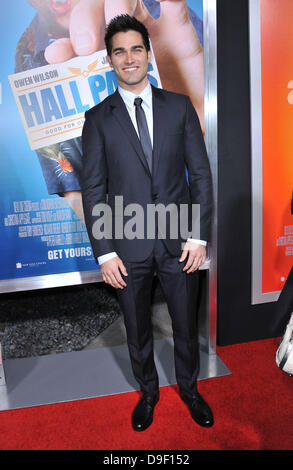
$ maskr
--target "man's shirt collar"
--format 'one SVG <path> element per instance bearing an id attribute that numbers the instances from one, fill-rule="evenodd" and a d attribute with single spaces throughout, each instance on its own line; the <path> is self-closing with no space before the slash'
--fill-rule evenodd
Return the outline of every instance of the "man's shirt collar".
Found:
<path id="1" fill-rule="evenodd" d="M 151 86 L 149 81 L 146 86 L 140 94 L 136 94 L 119 86 L 118 87 L 118 91 L 123 100 L 127 107 L 132 108 L 133 108 L 134 104 L 134 99 L 138 96 L 142 98 L 144 104 L 147 105 L 150 109 L 152 106 L 152 91 Z"/>

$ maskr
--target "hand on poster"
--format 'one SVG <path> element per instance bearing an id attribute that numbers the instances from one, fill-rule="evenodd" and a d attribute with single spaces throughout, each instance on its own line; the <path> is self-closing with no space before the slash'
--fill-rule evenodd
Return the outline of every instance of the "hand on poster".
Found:
<path id="1" fill-rule="evenodd" d="M 116 15 L 126 13 L 136 16 L 148 28 L 162 84 L 165 89 L 189 95 L 198 113 L 203 129 L 203 106 L 204 88 L 203 65 L 203 51 L 194 27 L 190 20 L 186 0 L 160 0 L 160 16 L 156 21 L 149 13 L 142 0 L 28 0 L 37 9 L 39 14 L 51 22 L 56 22 L 55 28 L 59 28 L 59 38 L 47 47 L 45 57 L 48 63 L 54 63 L 63 62 L 77 55 L 88 55 L 104 48 L 104 39 L 105 25 Z M 60 33 L 64 30 L 64 38 Z"/>

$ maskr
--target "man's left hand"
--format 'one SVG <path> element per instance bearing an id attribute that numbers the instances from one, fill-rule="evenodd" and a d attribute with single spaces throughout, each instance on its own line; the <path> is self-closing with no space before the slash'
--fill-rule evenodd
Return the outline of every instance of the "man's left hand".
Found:
<path id="1" fill-rule="evenodd" d="M 205 246 L 192 241 L 188 241 L 185 245 L 181 256 L 178 262 L 183 262 L 187 257 L 187 261 L 183 269 L 184 272 L 190 273 L 195 271 L 205 262 L 206 258 L 206 248 Z"/>

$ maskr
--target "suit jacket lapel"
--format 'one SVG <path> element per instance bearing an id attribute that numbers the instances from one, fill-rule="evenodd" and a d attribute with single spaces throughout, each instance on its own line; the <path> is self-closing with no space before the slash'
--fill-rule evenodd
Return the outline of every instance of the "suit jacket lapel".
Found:
<path id="1" fill-rule="evenodd" d="M 126 107 L 117 89 L 111 98 L 112 98 L 110 104 L 112 108 L 113 114 L 122 128 L 124 132 L 129 138 L 130 141 L 142 163 L 149 176 L 151 176 L 139 139 L 128 112 Z"/>

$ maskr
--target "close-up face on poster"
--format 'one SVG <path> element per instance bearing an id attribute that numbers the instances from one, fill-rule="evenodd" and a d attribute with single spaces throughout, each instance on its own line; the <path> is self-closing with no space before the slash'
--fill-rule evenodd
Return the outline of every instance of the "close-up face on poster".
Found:
<path id="1" fill-rule="evenodd" d="M 17 280 L 79 272 L 95 271 L 100 268 L 93 256 L 84 222 L 81 199 L 80 177 L 82 165 L 81 136 L 84 119 L 84 113 L 116 90 L 117 82 L 113 69 L 109 65 L 104 44 L 105 25 L 118 14 L 125 13 L 133 15 L 145 24 L 150 34 L 152 53 L 148 68 L 148 79 L 153 86 L 189 95 L 199 117 L 204 133 L 204 68 L 203 45 L 203 0 L 123 0 L 114 2 L 110 0 L 12 0 L 3 6 L 1 36 L 0 102 L 1 200 L 1 241 L 0 291 L 6 291 L 1 285 L 10 281 L 17 287 Z"/>

